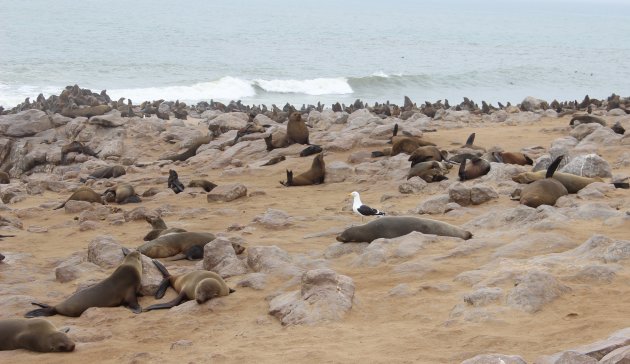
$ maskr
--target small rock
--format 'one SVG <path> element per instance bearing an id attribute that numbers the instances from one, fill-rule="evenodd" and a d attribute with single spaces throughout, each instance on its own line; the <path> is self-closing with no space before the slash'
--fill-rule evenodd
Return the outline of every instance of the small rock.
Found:
<path id="1" fill-rule="evenodd" d="M 215 187 L 214 189 L 207 194 L 207 202 L 214 202 L 218 201 L 223 202 L 228 202 L 247 195 L 247 189 L 244 185 L 239 183 L 240 184 L 223 185 Z"/>

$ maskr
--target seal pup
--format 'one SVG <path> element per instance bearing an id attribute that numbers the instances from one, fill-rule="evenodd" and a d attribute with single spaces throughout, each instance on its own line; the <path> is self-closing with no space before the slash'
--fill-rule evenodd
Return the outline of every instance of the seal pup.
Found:
<path id="1" fill-rule="evenodd" d="M 435 161 L 439 162 L 447 159 L 448 153 L 444 150 L 440 151 L 437 147 L 433 146 L 425 146 L 419 147 L 413 151 L 408 159 L 411 163 L 411 167 L 418 163 L 429 161 Z"/>
<path id="2" fill-rule="evenodd" d="M 302 120 L 302 116 L 300 112 L 293 112 L 289 115 L 289 119 L 287 125 L 287 142 L 290 144 L 296 143 L 301 144 L 309 144 L 309 132 L 305 122 Z"/>
<path id="3" fill-rule="evenodd" d="M 306 148 L 300 152 L 300 157 L 304 157 L 308 156 L 322 152 L 322 148 L 320 146 L 316 145 L 310 145 L 310 146 Z"/>
<path id="4" fill-rule="evenodd" d="M 264 164 L 261 166 L 266 166 L 273 165 L 285 160 L 286 158 L 285 156 L 281 155 L 272 158 Z"/>
<path id="5" fill-rule="evenodd" d="M 448 179 L 445 175 L 451 167 L 451 164 L 442 162 L 434 161 L 426 161 L 413 165 L 410 169 L 407 175 L 407 180 L 413 177 L 419 177 L 428 183 L 437 182 Z"/>
<path id="6" fill-rule="evenodd" d="M 193 260 L 203 258 L 203 247 L 208 243 L 216 238 L 214 234 L 197 232 L 175 232 L 162 235 L 138 247 L 137 250 L 143 254 L 151 258 L 170 258 L 170 260 L 177 260 L 184 259 Z M 201 254 L 199 254 L 198 247 L 201 247 Z"/>
<path id="7" fill-rule="evenodd" d="M 415 231 L 425 234 L 432 234 L 436 235 L 457 237 L 466 240 L 472 237 L 471 233 L 451 224 L 435 220 L 401 216 L 385 216 L 363 225 L 353 226 L 344 230 L 341 234 L 336 237 L 336 240 L 343 243 L 352 242 L 371 242 L 376 239 L 381 238 L 391 239 L 405 235 Z"/>
<path id="8" fill-rule="evenodd" d="M 141 308 L 137 300 L 141 282 L 142 270 L 141 253 L 137 251 L 130 252 L 126 249 L 122 249 L 126 255 L 122 262 L 110 276 L 102 281 L 81 291 L 75 293 L 61 303 L 54 306 L 34 302 L 31 304 L 41 307 L 41 308 L 27 312 L 24 317 L 50 316 L 58 314 L 71 317 L 78 317 L 86 310 L 91 307 L 113 307 L 124 305 L 128 307 L 133 313 L 141 313 Z"/>
<path id="9" fill-rule="evenodd" d="M 154 298 L 159 299 L 163 297 L 169 285 L 173 287 L 178 294 L 176 298 L 166 303 L 157 304 L 146 307 L 144 311 L 149 311 L 159 309 L 164 309 L 171 308 L 189 300 L 195 300 L 199 305 L 215 297 L 226 296 L 236 291 L 229 288 L 221 276 L 216 273 L 211 271 L 199 270 L 180 275 L 171 275 L 165 267 L 158 261 L 154 259 L 153 262 L 162 274 L 164 279 L 161 284 Z"/>
<path id="10" fill-rule="evenodd" d="M 184 185 L 179 181 L 177 172 L 174 170 L 170 169 L 169 171 L 169 175 L 167 183 L 167 187 L 171 189 L 177 194 L 184 191 Z"/>
<path id="11" fill-rule="evenodd" d="M 541 205 L 554 205 L 559 197 L 569 194 L 568 193 L 567 188 L 562 183 L 556 179 L 552 178 L 561 161 L 564 156 L 560 156 L 552 162 L 548 168 L 544 179 L 539 180 L 527 185 L 521 190 L 520 199 L 520 204 L 535 208 Z"/>
<path id="12" fill-rule="evenodd" d="M 72 352 L 75 348 L 75 344 L 67 335 L 68 329 L 63 330 L 59 330 L 51 323 L 45 319 L 37 318 L 29 319 L 19 318 L 0 320 L 0 351 L 22 349 L 38 352 Z"/>
<path id="13" fill-rule="evenodd" d="M 352 210 L 363 219 L 364 216 L 382 216 L 386 214 L 378 210 L 370 207 L 362 203 L 359 193 L 356 191 L 354 191 L 348 195 L 353 196 L 353 203 Z"/>
<path id="14" fill-rule="evenodd" d="M 580 115 L 574 115 L 571 119 L 569 125 L 572 126 L 576 126 L 582 124 L 591 123 L 595 123 L 599 124 L 603 126 L 607 126 L 606 122 L 603 119 L 593 115 L 587 114 L 584 114 Z"/>
<path id="15" fill-rule="evenodd" d="M 81 186 L 64 202 L 59 206 L 54 208 L 53 211 L 64 207 L 68 201 L 72 200 L 77 201 L 84 201 L 93 203 L 97 203 L 104 204 L 102 196 L 94 191 L 90 188 L 86 186 Z"/>
<path id="16" fill-rule="evenodd" d="M 126 174 L 126 171 L 124 167 L 120 165 L 116 165 L 114 166 L 104 167 L 96 170 L 89 175 L 86 180 L 89 179 L 98 179 L 105 178 L 103 179 L 115 178 Z"/>
<path id="17" fill-rule="evenodd" d="M 491 154 L 495 161 L 499 163 L 511 164 L 524 165 L 533 165 L 533 160 L 526 155 L 522 153 L 518 152 L 492 152 Z"/>
<path id="18" fill-rule="evenodd" d="M 141 201 L 140 197 L 136 194 L 134 189 L 132 185 L 125 183 L 121 183 L 123 184 L 119 184 L 114 188 L 110 188 L 106 190 L 103 194 L 107 202 L 115 202 L 119 204 L 134 203 L 140 203 Z"/>
<path id="19" fill-rule="evenodd" d="M 286 182 L 280 181 L 281 184 L 285 186 L 298 186 L 315 185 L 319 184 L 324 183 L 325 175 L 325 165 L 323 153 L 320 153 L 314 158 L 310 169 L 294 178 L 293 175 L 293 171 L 286 170 L 287 178 Z"/>
<path id="20" fill-rule="evenodd" d="M 483 159 L 477 157 L 473 157 L 468 165 L 465 157 L 460 164 L 458 175 L 461 181 L 470 180 L 485 175 L 490 171 L 491 167 L 490 163 Z"/>
<path id="21" fill-rule="evenodd" d="M 150 241 L 155 239 L 162 235 L 174 232 L 185 232 L 185 229 L 177 228 L 168 228 L 167 226 L 161 217 L 151 217 L 153 216 L 145 216 L 145 221 L 152 225 L 152 230 L 148 233 L 147 233 L 143 239 L 145 241 Z"/>
<path id="22" fill-rule="evenodd" d="M 196 187 L 203 188 L 205 192 L 209 192 L 214 189 L 217 185 L 209 181 L 202 179 L 194 179 L 196 180 L 191 180 L 188 185 L 188 187 Z"/>

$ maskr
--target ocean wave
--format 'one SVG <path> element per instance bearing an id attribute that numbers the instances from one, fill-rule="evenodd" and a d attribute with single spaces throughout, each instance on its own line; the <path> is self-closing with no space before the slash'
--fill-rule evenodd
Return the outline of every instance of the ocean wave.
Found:
<path id="1" fill-rule="evenodd" d="M 283 93 L 299 93 L 309 95 L 340 95 L 353 93 L 353 90 L 346 78 L 314 78 L 316 79 L 296 80 L 291 79 L 287 80 L 266 80 L 260 79 L 254 80 L 254 84 L 259 87 L 264 91 L 268 92 Z"/>

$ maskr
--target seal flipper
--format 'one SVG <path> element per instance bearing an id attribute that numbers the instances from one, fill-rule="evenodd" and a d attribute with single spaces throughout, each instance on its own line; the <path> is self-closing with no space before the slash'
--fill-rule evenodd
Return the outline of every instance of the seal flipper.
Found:
<path id="1" fill-rule="evenodd" d="M 374 151 L 371 153 L 371 157 L 373 158 L 382 157 L 386 155 L 381 151 Z"/>
<path id="2" fill-rule="evenodd" d="M 230 288 L 229 289 L 229 294 L 236 292 L 234 289 Z"/>
<path id="3" fill-rule="evenodd" d="M 66 205 L 67 201 L 65 201 L 65 202 L 60 205 L 60 206 L 53 208 L 53 210 L 56 210 L 62 208 Z"/>
<path id="4" fill-rule="evenodd" d="M 615 186 L 613 187 L 617 188 L 626 189 L 630 189 L 630 185 L 629 183 L 621 182 L 617 182 L 612 184 Z"/>
<path id="5" fill-rule="evenodd" d="M 534 161 L 529 157 L 526 155 L 524 155 L 525 160 L 527 165 L 533 165 Z"/>
<path id="6" fill-rule="evenodd" d="M 136 292 L 132 289 L 130 289 L 125 298 L 126 305 L 130 310 L 136 314 L 138 314 L 142 312 L 142 307 L 139 305 Z"/>
<path id="7" fill-rule="evenodd" d="M 52 316 L 57 314 L 57 312 L 55 308 L 45 304 L 35 302 L 31 302 L 31 304 L 37 306 L 42 307 L 39 309 L 37 309 L 27 312 L 24 317 L 29 318 L 37 317 L 42 316 Z"/>
<path id="8" fill-rule="evenodd" d="M 204 255 L 204 246 L 200 245 L 194 245 L 185 252 L 184 252 L 186 260 L 196 260 L 203 259 Z"/>
<path id="9" fill-rule="evenodd" d="M 471 145 L 469 146 L 473 145 L 475 139 L 476 133 L 472 133 L 472 135 L 471 133 L 466 141 L 465 145 Z"/>
<path id="10" fill-rule="evenodd" d="M 462 161 L 461 161 L 458 173 L 458 175 L 461 181 L 467 180 L 466 179 L 466 175 L 465 168 L 467 160 L 466 156 Z"/>
<path id="11" fill-rule="evenodd" d="M 557 157 L 549 166 L 546 173 L 545 178 L 551 178 L 557 169 L 563 158 L 562 154 L 561 156 Z"/>
<path id="12" fill-rule="evenodd" d="M 144 309 L 145 313 L 147 311 L 159 309 L 168 309 L 176 306 L 183 302 L 185 297 L 185 292 L 181 292 L 176 298 L 171 301 L 165 303 L 152 305 Z"/>

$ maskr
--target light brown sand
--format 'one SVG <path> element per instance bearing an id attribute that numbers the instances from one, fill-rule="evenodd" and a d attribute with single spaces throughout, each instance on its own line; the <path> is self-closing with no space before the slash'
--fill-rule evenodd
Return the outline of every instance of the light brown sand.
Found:
<path id="1" fill-rule="evenodd" d="M 340 322 L 315 326 L 285 327 L 268 314 L 267 300 L 284 282 L 271 280 L 262 292 L 244 288 L 212 305 L 203 316 L 174 315 L 165 310 L 135 315 L 125 308 L 101 309 L 107 314 L 97 322 L 88 318 L 49 317 L 56 326 L 86 327 L 104 336 L 104 340 L 79 344 L 72 354 L 37 354 L 24 351 L 0 352 L 0 363 L 130 362 L 193 363 L 209 362 L 276 363 L 280 362 L 455 363 L 481 353 L 517 354 L 530 361 L 539 356 L 605 338 L 613 331 L 630 326 L 629 281 L 626 275 L 618 275 L 612 283 L 595 286 L 572 284 L 572 291 L 546 306 L 538 313 L 530 314 L 511 309 L 496 322 L 447 324 L 449 312 L 471 288 L 452 279 L 459 273 L 477 268 L 491 260 L 492 249 L 481 249 L 471 255 L 444 260 L 431 272 L 421 278 L 394 274 L 389 263 L 373 268 L 357 268 L 350 265 L 353 254 L 329 261 L 331 268 L 352 278 L 356 285 L 355 301 L 351 312 Z M 164 217 L 169 225 L 199 231 L 222 232 L 232 223 L 250 224 L 253 218 L 270 208 L 276 208 L 302 219 L 286 230 L 274 231 L 257 226 L 252 235 L 243 235 L 249 246 L 276 245 L 292 253 L 320 253 L 335 241 L 333 236 L 304 239 L 306 235 L 357 222 L 361 219 L 340 209 L 349 203 L 348 192 L 359 190 L 364 202 L 378 208 L 405 213 L 426 197 L 421 195 L 399 195 L 397 186 L 402 181 L 373 181 L 360 184 L 340 183 L 287 189 L 279 184 L 287 167 L 298 171 L 307 170 L 311 157 L 307 160 L 289 157 L 284 163 L 268 167 L 267 175 L 252 177 L 222 177 L 220 170 L 193 170 L 181 166 L 176 168 L 183 182 L 207 173 L 207 179 L 220 184 L 243 182 L 250 191 L 264 191 L 265 195 L 243 198 L 227 203 L 208 204 L 204 195 L 193 198 L 186 193 L 142 203 L 150 209 L 169 204 L 175 213 Z M 139 246 L 150 226 L 143 221 L 129 222 L 117 227 L 103 221 L 97 231 L 80 232 L 72 214 L 47 210 L 22 219 L 25 228 L 14 237 L 0 242 L 0 252 L 25 253 L 25 257 L 17 262 L 0 264 L 0 286 L 4 294 L 21 294 L 35 297 L 43 302 L 56 303 L 75 291 L 78 282 L 61 283 L 55 282 L 53 270 L 57 263 L 74 252 L 86 250 L 88 242 L 97 235 L 110 234 L 129 247 Z M 531 125 L 511 126 L 488 124 L 427 134 L 429 139 L 448 149 L 456 142 L 461 144 L 470 132 L 477 131 L 476 145 L 498 145 L 507 150 L 518 151 L 521 147 L 538 145 L 548 148 L 552 140 L 568 134 L 568 119 L 547 119 Z M 630 235 L 630 226 L 611 229 L 597 221 L 581 222 L 568 229 L 556 232 L 569 236 L 577 246 L 596 233 L 627 239 Z M 485 212 L 517 205 L 502 195 L 499 200 L 471 208 L 471 213 L 459 217 L 439 216 L 434 218 L 454 224 L 462 224 Z M 9 207 L 23 209 L 67 197 L 48 191 Z M 456 247 L 453 242 L 432 244 L 418 253 L 418 257 L 428 259 Z M 419 293 L 406 297 L 389 297 L 388 292 L 403 282 Z M 0 310 L 0 318 L 20 316 L 32 307 L 16 308 Z M 326 162 L 345 161 L 350 153 L 327 153 Z M 208 211 L 180 219 L 179 211 L 203 207 Z M 601 153 L 612 164 L 623 151 L 615 148 Z M 28 233 L 27 228 L 34 225 L 48 227 L 47 233 Z M 170 348 L 177 340 L 191 340 L 192 346 Z M 153 297 L 143 297 L 140 302 L 143 307 L 155 302 Z M 627 197 L 628 191 L 614 191 L 610 198 Z M 130 181 L 141 178 L 141 174 L 129 174 L 121 179 Z M 396 198 L 380 202 L 382 194 L 394 194 Z M 239 277 L 233 277 L 227 281 L 233 288 Z M 138 205 L 126 205 L 123 210 L 131 210 Z M 568 318 L 568 313 L 578 313 L 576 318 Z M 448 177 L 457 178 L 454 168 Z M 183 261 L 175 264 L 190 265 L 194 263 Z"/>

